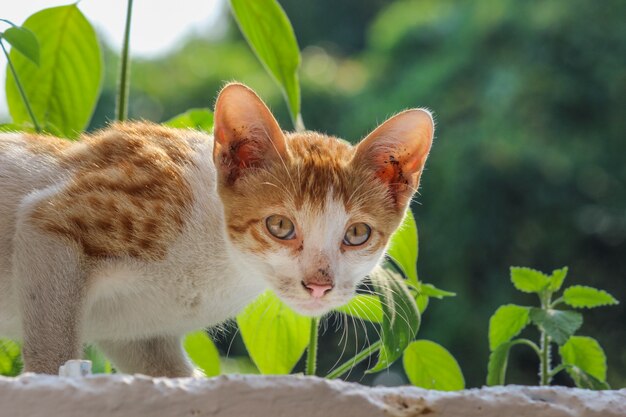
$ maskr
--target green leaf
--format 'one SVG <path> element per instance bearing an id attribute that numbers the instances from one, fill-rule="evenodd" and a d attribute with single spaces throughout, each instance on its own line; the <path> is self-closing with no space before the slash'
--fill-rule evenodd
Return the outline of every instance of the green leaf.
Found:
<path id="1" fill-rule="evenodd" d="M 92 362 L 92 372 L 95 374 L 112 374 L 112 365 L 110 361 L 104 356 L 102 352 L 98 350 L 95 346 L 90 345 L 85 348 L 84 353 L 84 357 Z"/>
<path id="2" fill-rule="evenodd" d="M 210 377 L 220 375 L 220 358 L 218 350 L 213 342 L 206 333 L 205 331 L 196 331 L 186 335 L 183 344 L 185 350 L 194 364 L 196 364 L 203 372 L 205 376 Z"/>
<path id="3" fill-rule="evenodd" d="M 553 310 L 555 309 L 544 310 L 539 308 L 531 308 L 530 315 L 532 322 L 545 332 L 559 345 L 565 344 L 570 337 L 579 329 L 583 322 L 582 314 L 572 311 Z"/>
<path id="4" fill-rule="evenodd" d="M 566 289 L 563 294 L 563 301 L 570 306 L 577 308 L 591 308 L 601 306 L 618 304 L 618 301 L 611 295 L 605 291 L 586 286 L 576 285 L 577 286 L 572 286 Z"/>
<path id="5" fill-rule="evenodd" d="M 530 308 L 510 304 L 499 307 L 490 319 L 489 326 L 489 338 L 490 350 L 492 351 L 502 344 L 507 342 L 517 335 L 526 327 L 529 322 L 529 316 Z"/>
<path id="6" fill-rule="evenodd" d="M 401 270 L 410 283 L 418 284 L 418 279 L 416 269 L 416 265 L 418 257 L 418 233 L 415 221 L 411 211 L 408 209 L 401 224 L 394 234 L 391 236 L 387 252 L 394 262 Z"/>
<path id="7" fill-rule="evenodd" d="M 587 373 L 581 369 L 575 366 L 567 366 L 566 369 L 568 373 L 574 381 L 577 387 L 586 389 L 597 390 L 606 390 L 611 388 L 608 383 L 599 380 L 592 375 Z"/>
<path id="8" fill-rule="evenodd" d="M 436 288 L 434 285 L 426 283 L 422 283 L 419 287 L 419 293 L 426 296 L 435 298 L 440 299 L 447 297 L 456 296 L 456 293 L 443 290 Z"/>
<path id="9" fill-rule="evenodd" d="M 424 312 L 427 308 L 429 304 L 429 298 L 427 295 L 421 294 L 417 294 L 416 298 L 415 296 L 415 301 L 420 315 L 424 313 Z"/>
<path id="10" fill-rule="evenodd" d="M 510 347 L 516 343 L 512 342 L 507 342 L 501 344 L 494 350 L 490 354 L 488 363 L 487 386 L 504 385 Z"/>
<path id="11" fill-rule="evenodd" d="M 606 356 L 603 350 L 597 341 L 591 337 L 579 336 L 572 336 L 564 345 L 559 348 L 559 353 L 564 364 L 575 366 L 602 382 L 606 381 L 606 375 L 607 369 Z"/>
<path id="12" fill-rule="evenodd" d="M 428 389 L 433 389 L 445 391 L 461 390 L 465 388 L 465 383 L 463 375 L 458 363 L 452 355 L 442 346 L 434 342 L 426 340 L 419 340 L 411 343 L 404 352 L 403 359 L 403 363 L 405 371 L 411 383 L 416 386 Z"/>
<path id="13" fill-rule="evenodd" d="M 213 114 L 211 110 L 204 108 L 198 108 L 196 109 L 190 109 L 187 111 L 174 117 L 163 123 L 168 126 L 176 128 L 188 128 L 211 132 L 213 128 Z"/>
<path id="14" fill-rule="evenodd" d="M 39 43 L 35 35 L 29 30 L 23 27 L 17 26 L 12 26 L 1 34 L 0 37 L 6 40 L 14 49 L 18 51 L 35 64 L 39 65 L 40 54 L 39 51 Z"/>
<path id="15" fill-rule="evenodd" d="M 359 294 L 354 297 L 346 304 L 336 309 L 336 310 L 347 314 L 351 316 L 359 318 L 376 323 L 382 323 L 383 311 L 380 300 L 377 296 L 368 294 Z"/>
<path id="16" fill-rule="evenodd" d="M 27 130 L 24 126 L 19 125 L 10 123 L 6 123 L 4 124 L 0 124 L 0 132 L 18 132 L 22 131 Z"/>
<path id="17" fill-rule="evenodd" d="M 259 374 L 259 371 L 253 362 L 247 357 L 243 356 L 241 357 L 221 357 L 220 360 L 221 370 L 223 374 Z"/>
<path id="18" fill-rule="evenodd" d="M 39 40 L 40 54 L 40 65 L 36 65 L 14 48 L 9 55 L 37 119 L 45 131 L 75 139 L 87 125 L 93 112 L 99 94 L 102 77 L 102 57 L 94 29 L 75 4 L 71 5 L 51 8 L 38 12 L 27 19 L 23 27 L 31 31 Z M 19 124 L 31 122 L 11 72 L 7 70 L 6 89 L 8 106 L 14 123 Z"/>
<path id="19" fill-rule="evenodd" d="M 561 287 L 567 275 L 568 271 L 568 267 L 564 267 L 560 269 L 554 270 L 550 278 L 549 290 L 553 292 L 558 291 Z"/>
<path id="20" fill-rule="evenodd" d="M 4 339 L 0 339 L 0 375 L 5 376 L 18 376 L 22 369 L 21 350 L 20 345 L 12 340 Z"/>
<path id="21" fill-rule="evenodd" d="M 510 267 L 511 276 L 511 280 L 516 288 L 522 292 L 531 293 L 538 293 L 545 289 L 550 284 L 550 278 L 541 272 L 530 268 L 520 267 Z"/>
<path id="22" fill-rule="evenodd" d="M 294 125 L 297 131 L 301 129 L 300 102 L 300 86 L 297 72 L 300 64 L 300 52 L 291 23 L 284 11 L 276 0 L 230 0 L 231 9 L 241 31 L 252 49 L 265 68 L 273 77 L 282 89 L 286 97 Z"/>
<path id="23" fill-rule="evenodd" d="M 367 373 L 377 372 L 386 368 L 399 358 L 408 345 L 414 340 L 420 325 L 420 314 L 415 301 L 401 276 L 397 273 L 389 269 L 377 268 L 371 275 L 372 284 L 381 301 L 383 312 L 383 319 L 381 325 L 381 332 L 382 346 L 379 352 L 378 361 L 375 366 L 367 371 Z"/>
<path id="24" fill-rule="evenodd" d="M 266 291 L 248 306 L 237 317 L 237 321 L 248 352 L 259 370 L 264 374 L 289 374 L 302 355 L 309 342 L 310 334 L 310 323 L 311 319 L 297 314 L 281 301 L 271 291 Z"/>

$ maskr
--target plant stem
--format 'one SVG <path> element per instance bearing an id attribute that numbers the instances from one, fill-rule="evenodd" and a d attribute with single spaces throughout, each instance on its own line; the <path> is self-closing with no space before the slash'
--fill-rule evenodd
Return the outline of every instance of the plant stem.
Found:
<path id="1" fill-rule="evenodd" d="M 333 379 L 337 378 L 341 376 L 347 372 L 356 365 L 367 358 L 381 348 L 382 344 L 382 340 L 378 340 L 378 341 L 372 344 L 366 349 L 363 350 L 357 354 L 351 359 L 347 361 L 328 374 L 326 377 L 328 379 Z"/>
<path id="2" fill-rule="evenodd" d="M 561 364 L 553 369 L 550 373 L 550 377 L 553 377 L 557 374 L 563 370 L 567 369 L 567 365 L 563 364 Z"/>
<path id="3" fill-rule="evenodd" d="M 514 344 L 525 344 L 530 347 L 536 352 L 539 357 L 541 356 L 541 351 L 539 347 L 533 342 L 527 339 L 518 339 L 511 342 Z"/>
<path id="4" fill-rule="evenodd" d="M 550 339 L 548 335 L 543 331 L 541 333 L 541 343 L 540 347 L 541 351 L 540 376 L 540 385 L 549 385 L 551 380 L 550 357 L 551 359 L 550 350 Z"/>
<path id="5" fill-rule="evenodd" d="M 551 303 L 550 307 L 553 308 L 560 304 L 564 302 L 563 299 L 563 297 L 559 297 Z"/>
<path id="6" fill-rule="evenodd" d="M 541 330 L 540 348 L 541 352 L 540 359 L 540 385 L 544 386 L 550 384 L 551 378 L 551 369 L 550 365 L 551 359 L 551 353 L 550 338 L 544 330 Z M 546 312 L 551 306 L 551 300 L 552 292 L 547 291 L 541 295 L 541 308 Z"/>
<path id="7" fill-rule="evenodd" d="M 36 118 L 28 100 L 24 90 L 22 86 L 16 71 L 11 61 L 8 53 L 3 43 L 0 39 L 0 45 L 7 60 L 7 62 L 14 79 L 25 106 L 33 123 L 34 128 L 39 134 L 42 130 Z"/>
<path id="8" fill-rule="evenodd" d="M 310 338 L 309 345 L 307 350 L 306 367 L 306 375 L 316 375 L 317 357 L 319 318 L 312 318 L 311 321 L 310 334 Z"/>
<path id="9" fill-rule="evenodd" d="M 128 0 L 122 53 L 121 54 L 120 75 L 118 88 L 117 107 L 116 117 L 118 121 L 123 121 L 127 118 L 128 108 L 129 76 L 130 70 L 129 55 L 130 33 L 132 14 L 133 0 Z"/>

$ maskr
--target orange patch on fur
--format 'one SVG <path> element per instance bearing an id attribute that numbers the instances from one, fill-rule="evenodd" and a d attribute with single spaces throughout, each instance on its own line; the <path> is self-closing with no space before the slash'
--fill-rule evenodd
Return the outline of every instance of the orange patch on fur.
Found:
<path id="1" fill-rule="evenodd" d="M 314 132 L 286 133 L 288 156 L 260 169 L 252 168 L 234 183 L 227 181 L 218 183 L 218 190 L 225 207 L 225 213 L 231 239 L 245 243 L 249 248 L 262 252 L 270 251 L 275 243 L 260 234 L 258 227 L 251 227 L 259 219 L 259 215 L 270 215 L 269 209 L 298 210 L 305 206 L 315 210 L 323 211 L 330 191 L 336 200 L 343 202 L 347 212 L 356 215 L 364 215 L 376 222 L 372 226 L 385 237 L 373 250 L 379 250 L 401 221 L 405 208 L 398 206 L 389 191 L 389 187 L 369 166 L 353 164 L 355 148 L 346 142 L 339 139 Z M 294 254 L 298 252 L 299 246 L 295 245 Z"/>
<path id="2" fill-rule="evenodd" d="M 72 174 L 69 184 L 59 192 L 39 203 L 32 215 L 33 220 L 45 230 L 68 238 L 80 244 L 86 255 L 100 257 L 131 256 L 149 260 L 164 258 L 168 246 L 174 241 L 183 228 L 185 215 L 191 204 L 192 198 L 191 190 L 183 175 L 184 168 L 191 163 L 192 149 L 183 136 L 184 132 L 147 123 L 124 123 L 114 125 L 61 150 L 59 160 Z"/>

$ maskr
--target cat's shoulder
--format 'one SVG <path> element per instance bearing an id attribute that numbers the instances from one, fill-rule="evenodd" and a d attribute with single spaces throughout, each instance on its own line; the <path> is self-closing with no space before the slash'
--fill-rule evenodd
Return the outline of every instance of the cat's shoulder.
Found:
<path id="1" fill-rule="evenodd" d="M 181 232 L 194 198 L 186 173 L 195 162 L 198 144 L 209 139 L 207 135 L 191 130 L 175 129 L 144 122 L 113 123 L 109 128 L 82 137 L 78 142 L 61 151 L 59 159 L 67 168 L 69 174 L 66 184 L 37 205 L 32 215 L 38 225 L 49 232 L 68 238 L 78 243 L 86 254 L 94 256 L 131 256 L 146 259 L 163 258 L 168 247 Z"/>

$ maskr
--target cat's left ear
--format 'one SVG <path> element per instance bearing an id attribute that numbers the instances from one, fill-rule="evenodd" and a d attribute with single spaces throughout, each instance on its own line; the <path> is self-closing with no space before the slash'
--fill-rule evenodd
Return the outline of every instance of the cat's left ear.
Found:
<path id="1" fill-rule="evenodd" d="M 277 122 L 268 108 L 255 92 L 243 84 L 231 83 L 222 89 L 217 99 L 215 107 L 214 138 L 213 160 L 220 176 L 227 184 L 232 184 L 238 179 L 246 174 L 250 169 L 261 168 L 274 161 L 284 157 L 287 153 L 285 137 Z"/>
<path id="2" fill-rule="evenodd" d="M 422 171 L 432 144 L 434 129 L 434 123 L 431 113 L 422 109 L 411 109 L 400 113 L 392 117 L 383 123 L 358 144 L 352 164 L 363 164 L 373 170 L 376 177 L 388 186 L 391 195 L 399 208 L 404 208 L 418 187 Z"/>

